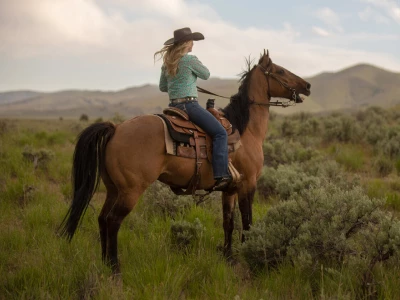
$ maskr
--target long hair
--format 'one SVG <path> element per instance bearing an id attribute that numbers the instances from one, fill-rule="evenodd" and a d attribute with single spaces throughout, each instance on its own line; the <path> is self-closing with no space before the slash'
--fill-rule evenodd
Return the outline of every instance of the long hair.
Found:
<path id="1" fill-rule="evenodd" d="M 166 69 L 167 74 L 173 77 L 177 74 L 178 70 L 178 65 L 180 60 L 187 52 L 188 44 L 192 41 L 188 41 L 180 43 L 171 45 L 167 45 L 165 46 L 154 54 L 154 59 L 155 61 L 158 54 L 163 60 L 164 65 Z"/>

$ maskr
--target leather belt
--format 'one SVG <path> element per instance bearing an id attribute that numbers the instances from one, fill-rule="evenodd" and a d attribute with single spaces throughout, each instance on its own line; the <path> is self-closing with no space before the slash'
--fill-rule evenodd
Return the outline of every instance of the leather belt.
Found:
<path id="1" fill-rule="evenodd" d="M 171 99 L 170 102 L 172 104 L 176 104 L 180 103 L 189 102 L 198 101 L 197 98 L 198 97 L 184 97 L 186 98 L 181 98 Z"/>

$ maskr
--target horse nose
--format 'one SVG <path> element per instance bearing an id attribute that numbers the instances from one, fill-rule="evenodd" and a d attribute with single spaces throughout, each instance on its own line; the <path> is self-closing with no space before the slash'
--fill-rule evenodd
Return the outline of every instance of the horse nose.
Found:
<path id="1" fill-rule="evenodd" d="M 308 92 L 309 90 L 310 92 L 311 86 L 311 84 L 307 82 L 306 88 Z"/>

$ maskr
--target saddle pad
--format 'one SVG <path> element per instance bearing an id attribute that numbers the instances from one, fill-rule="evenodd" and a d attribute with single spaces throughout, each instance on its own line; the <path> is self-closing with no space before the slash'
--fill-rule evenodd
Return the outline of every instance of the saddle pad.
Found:
<path id="1" fill-rule="evenodd" d="M 158 115 L 155 115 L 162 121 L 164 128 L 164 135 L 165 139 L 166 149 L 167 154 L 176 155 L 176 147 L 174 147 L 174 142 L 171 137 L 168 131 L 168 129 L 166 123 L 163 118 Z"/>
<path id="2" fill-rule="evenodd" d="M 190 144 L 190 137 L 194 134 L 189 133 L 185 134 L 185 133 L 178 132 L 172 129 L 172 125 L 171 124 L 165 115 L 159 114 L 155 114 L 159 117 L 163 119 L 164 123 L 167 126 L 167 130 L 173 141 L 182 142 L 180 143 Z"/>

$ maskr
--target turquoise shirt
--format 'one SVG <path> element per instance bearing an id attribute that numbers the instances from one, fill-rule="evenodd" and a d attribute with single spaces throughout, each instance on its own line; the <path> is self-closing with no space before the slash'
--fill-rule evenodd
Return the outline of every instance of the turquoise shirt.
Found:
<path id="1" fill-rule="evenodd" d="M 176 76 L 172 77 L 169 75 L 167 73 L 164 65 L 162 66 L 159 87 L 162 92 L 168 92 L 170 99 L 182 98 L 187 97 L 197 97 L 198 95 L 196 86 L 196 82 L 198 77 L 202 79 L 206 80 L 210 77 L 210 73 L 208 69 L 200 62 L 196 56 L 185 54 L 180 60 L 178 66 L 178 70 Z"/>

